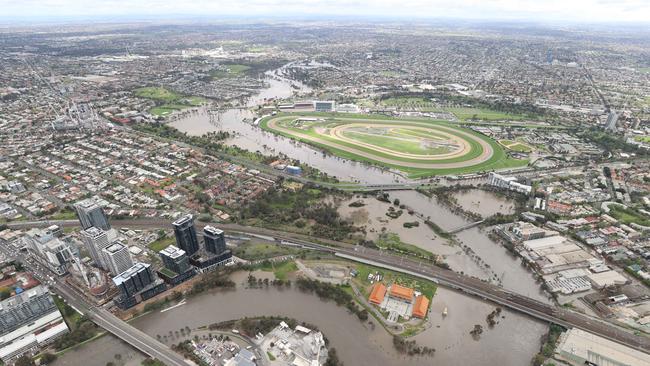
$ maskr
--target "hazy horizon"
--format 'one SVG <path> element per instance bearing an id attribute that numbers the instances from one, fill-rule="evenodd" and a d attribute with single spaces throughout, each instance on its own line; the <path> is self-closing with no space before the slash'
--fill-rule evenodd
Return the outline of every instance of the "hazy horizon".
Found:
<path id="1" fill-rule="evenodd" d="M 204 19 L 209 17 L 222 18 L 250 18 L 355 19 L 388 19 L 445 20 L 462 19 L 478 21 L 500 21 L 581 24 L 617 23 L 646 24 L 650 18 L 650 2 L 642 0 L 580 0 L 568 2 L 560 0 L 537 1 L 533 0 L 490 0 L 486 1 L 472 0 L 406 0 L 402 1 L 390 0 L 354 0 L 350 1 L 334 0 L 246 0 L 233 2 L 200 0 L 190 1 L 150 0 L 138 1 L 116 0 L 0 0 L 0 19 L 5 23 L 74 21 L 95 19 L 112 21 L 127 20 L 144 20 L 188 18 Z"/>

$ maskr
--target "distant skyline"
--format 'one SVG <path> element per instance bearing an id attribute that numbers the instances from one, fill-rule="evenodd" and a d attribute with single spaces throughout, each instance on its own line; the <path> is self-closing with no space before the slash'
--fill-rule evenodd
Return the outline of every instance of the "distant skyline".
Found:
<path id="1" fill-rule="evenodd" d="M 224 16 L 279 17 L 302 16 L 309 17 L 320 16 L 325 17 L 330 16 L 399 18 L 412 17 L 423 19 L 430 18 L 459 18 L 485 20 L 519 20 L 552 22 L 603 23 L 650 22 L 650 0 L 379 0 L 196 0 L 192 1 L 174 0 L 0 0 L 0 18 L 6 20 L 27 20 L 31 19 L 50 20 L 91 17 L 95 18 L 127 16 L 131 18 L 152 17 Z"/>

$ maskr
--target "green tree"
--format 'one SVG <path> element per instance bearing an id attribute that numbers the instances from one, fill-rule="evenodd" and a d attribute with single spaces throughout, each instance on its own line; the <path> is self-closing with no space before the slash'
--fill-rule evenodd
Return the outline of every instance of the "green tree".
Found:
<path id="1" fill-rule="evenodd" d="M 31 357 L 27 355 L 23 355 L 17 359 L 14 365 L 17 366 L 35 366 L 35 363 Z"/>
<path id="2" fill-rule="evenodd" d="M 5 287 L 1 287 L 3 288 L 0 288 L 0 300 L 4 300 L 10 297 L 11 297 L 11 289 Z"/>
<path id="3" fill-rule="evenodd" d="M 56 360 L 57 358 L 58 357 L 54 354 L 48 352 L 48 353 L 43 354 L 41 358 L 40 359 L 40 363 L 41 365 L 45 364 L 49 364 Z"/>

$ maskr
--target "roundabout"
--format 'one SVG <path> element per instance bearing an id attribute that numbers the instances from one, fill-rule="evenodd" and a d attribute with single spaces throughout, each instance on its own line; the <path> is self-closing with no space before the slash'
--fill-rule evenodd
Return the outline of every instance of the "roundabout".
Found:
<path id="1" fill-rule="evenodd" d="M 458 174 L 485 171 L 514 166 L 513 162 L 526 162 L 508 158 L 501 146 L 493 140 L 476 132 L 446 122 L 426 119 L 398 119 L 381 116 L 328 114 L 282 114 L 264 118 L 259 124 L 265 130 L 313 145 L 340 157 L 387 167 L 399 170 L 414 178 L 445 174 Z"/>

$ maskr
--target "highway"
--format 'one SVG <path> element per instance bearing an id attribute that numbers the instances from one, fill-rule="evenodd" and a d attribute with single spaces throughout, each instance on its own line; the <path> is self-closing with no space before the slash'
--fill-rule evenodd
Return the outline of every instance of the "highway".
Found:
<path id="1" fill-rule="evenodd" d="M 22 262 L 41 283 L 47 284 L 50 290 L 61 296 L 72 307 L 86 316 L 97 325 L 150 357 L 158 359 L 168 366 L 187 366 L 188 364 L 183 357 L 155 339 L 118 318 L 108 311 L 100 307 L 92 305 L 86 298 L 84 294 L 80 294 L 77 290 L 67 284 L 64 279 L 59 278 L 45 267 L 40 265 L 32 259 L 19 252 L 0 245 L 0 251 L 7 257 Z M 50 276 L 55 279 L 49 281 Z"/>
<path id="2" fill-rule="evenodd" d="M 188 364 L 181 355 L 175 352 L 165 345 L 141 331 L 118 318 L 108 311 L 100 307 L 94 307 L 88 304 L 84 298 L 76 293 L 74 289 L 70 287 L 62 281 L 58 281 L 53 287 L 53 290 L 60 295 L 69 303 L 84 313 L 96 324 L 150 357 L 158 359 L 168 366 L 186 366 Z"/>
<path id="3" fill-rule="evenodd" d="M 315 238 L 304 235 L 233 224 L 218 224 L 220 228 L 228 232 L 259 235 L 300 245 L 306 248 L 328 252 L 352 260 L 367 263 L 434 281 L 444 286 L 497 303 L 503 306 L 544 321 L 551 322 L 567 327 L 575 327 L 598 335 L 646 353 L 650 353 L 650 337 L 636 335 L 632 332 L 614 324 L 567 309 L 550 305 L 504 289 L 492 284 L 423 262 L 400 256 L 384 251 L 367 248 L 327 239 Z M 131 220 L 111 220 L 112 225 L 117 228 L 126 227 L 137 229 L 170 228 L 171 222 L 161 219 L 133 219 Z M 66 220 L 64 221 L 36 222 L 26 222 L 10 224 L 10 226 L 27 228 L 39 225 L 59 224 L 63 226 L 78 226 L 78 220 Z M 200 230 L 204 224 L 198 222 L 196 227 Z"/>

